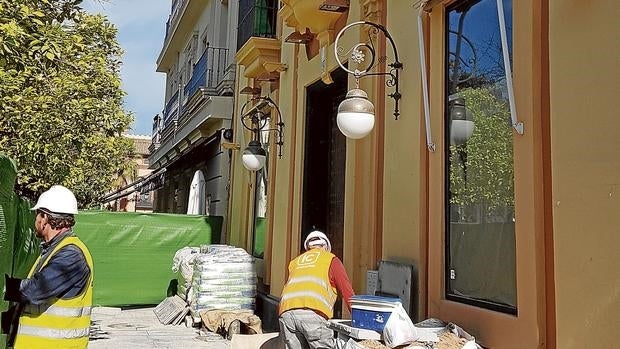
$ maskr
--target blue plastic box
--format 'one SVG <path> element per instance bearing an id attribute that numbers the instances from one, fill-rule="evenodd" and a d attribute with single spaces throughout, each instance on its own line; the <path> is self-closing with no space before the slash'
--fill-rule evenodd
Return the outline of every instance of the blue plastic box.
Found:
<path id="1" fill-rule="evenodd" d="M 397 298 L 393 298 L 365 295 L 360 295 L 351 297 L 352 319 L 352 327 L 367 329 L 382 332 L 384 327 L 388 320 L 393 310 L 401 304 L 400 300 Z"/>

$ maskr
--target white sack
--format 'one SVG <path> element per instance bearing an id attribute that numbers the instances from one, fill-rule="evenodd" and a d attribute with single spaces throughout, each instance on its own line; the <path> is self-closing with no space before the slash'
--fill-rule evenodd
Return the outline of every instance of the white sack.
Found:
<path id="1" fill-rule="evenodd" d="M 416 328 L 401 304 L 400 304 L 395 308 L 393 309 L 391 314 L 386 323 L 383 332 L 383 338 L 386 345 L 391 348 L 411 343 L 417 340 L 418 336 Z"/>

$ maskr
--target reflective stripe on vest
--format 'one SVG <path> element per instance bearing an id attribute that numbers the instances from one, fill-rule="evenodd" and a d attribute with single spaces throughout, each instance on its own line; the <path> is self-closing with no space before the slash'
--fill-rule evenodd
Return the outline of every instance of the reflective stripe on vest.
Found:
<path id="1" fill-rule="evenodd" d="M 74 339 L 89 336 L 89 328 L 75 329 L 61 329 L 43 328 L 32 326 L 28 326 L 20 325 L 18 331 L 18 335 L 25 335 L 37 337 L 41 337 L 59 339 Z"/>
<path id="2" fill-rule="evenodd" d="M 290 292 L 286 294 L 285 294 L 281 297 L 281 301 L 286 301 L 295 298 L 310 297 L 315 299 L 323 303 L 326 307 L 331 308 L 332 304 L 318 293 L 309 291 L 301 291 L 297 292 Z"/>
<path id="3" fill-rule="evenodd" d="M 329 318 L 333 317 L 333 306 L 337 297 L 337 292 L 330 282 L 329 271 L 332 259 L 336 257 L 329 252 L 319 248 L 315 248 L 305 252 L 289 263 L 289 278 L 283 290 L 279 306 L 279 315 L 288 310 L 304 308 L 314 310 Z"/>
<path id="4" fill-rule="evenodd" d="M 292 278 L 286 283 L 291 284 L 306 282 L 312 282 L 316 283 L 320 285 L 328 291 L 328 287 L 326 282 L 320 278 L 311 276 L 299 276 L 301 277 L 296 277 Z"/>
<path id="5" fill-rule="evenodd" d="M 26 305 L 25 310 L 19 318 L 19 324 L 15 340 L 14 349 L 38 349 L 63 348 L 82 349 L 87 348 L 89 332 L 92 300 L 93 260 L 87 248 L 76 236 L 67 236 L 60 242 L 37 269 L 41 256 L 30 271 L 29 277 L 46 266 L 52 257 L 62 248 L 68 245 L 75 245 L 80 249 L 91 272 L 84 291 L 77 296 L 69 299 L 52 299 L 42 305 Z"/>
<path id="6" fill-rule="evenodd" d="M 25 314 L 29 314 L 36 315 L 41 314 L 52 315 L 62 317 L 79 317 L 89 315 L 91 315 L 91 306 L 81 307 L 64 307 L 53 305 L 43 304 L 45 305 L 37 305 L 29 304 L 25 306 L 24 311 Z"/>

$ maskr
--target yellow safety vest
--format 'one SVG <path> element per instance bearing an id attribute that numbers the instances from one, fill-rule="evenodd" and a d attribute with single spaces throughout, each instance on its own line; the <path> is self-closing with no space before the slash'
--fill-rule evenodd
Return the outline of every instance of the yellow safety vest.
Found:
<path id="1" fill-rule="evenodd" d="M 80 248 L 91 271 L 86 289 L 79 295 L 70 299 L 51 299 L 46 304 L 38 305 L 27 304 L 19 320 L 19 325 L 13 349 L 82 349 L 88 347 L 92 300 L 93 260 L 87 248 L 76 236 L 66 236 L 53 250 L 41 266 L 39 270 L 43 268 L 57 251 L 66 246 L 71 244 Z M 41 257 L 40 255 L 29 273 L 29 278 L 33 275 Z"/>
<path id="2" fill-rule="evenodd" d="M 315 310 L 320 312 L 329 318 L 333 318 L 333 307 L 337 297 L 337 290 L 331 285 L 329 275 L 329 270 L 331 262 L 335 255 L 320 248 L 316 248 L 305 252 L 293 260 L 289 264 L 289 278 L 283 290 L 279 308 L 279 315 L 288 310 L 294 309 L 305 308 Z"/>

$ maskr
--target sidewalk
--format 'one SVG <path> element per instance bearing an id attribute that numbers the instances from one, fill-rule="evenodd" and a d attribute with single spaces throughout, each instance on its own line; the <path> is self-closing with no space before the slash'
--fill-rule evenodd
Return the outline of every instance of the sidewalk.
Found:
<path id="1" fill-rule="evenodd" d="M 231 343 L 216 334 L 201 332 L 194 328 L 188 328 L 184 325 L 173 326 L 160 324 L 154 313 L 152 308 L 121 310 L 117 308 L 95 307 L 92 316 L 91 339 L 89 343 L 89 349 L 162 349 L 166 348 L 173 349 L 228 349 Z"/>

